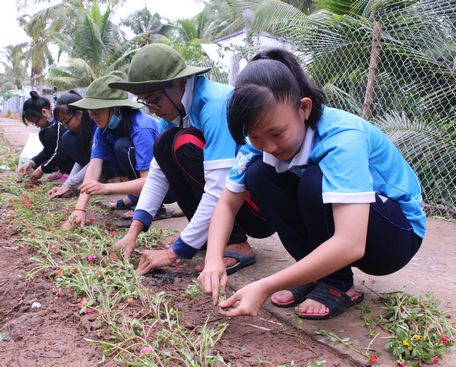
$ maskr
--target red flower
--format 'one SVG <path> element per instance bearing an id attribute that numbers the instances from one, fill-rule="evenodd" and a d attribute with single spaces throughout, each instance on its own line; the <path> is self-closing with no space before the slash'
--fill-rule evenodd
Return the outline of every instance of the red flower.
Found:
<path id="1" fill-rule="evenodd" d="M 433 359 L 432 362 L 432 364 L 438 364 L 439 362 L 439 360 L 437 359 Z"/>
<path id="2" fill-rule="evenodd" d="M 27 198 L 23 198 L 23 200 L 22 200 L 26 207 L 29 208 L 31 207 L 31 203 L 29 199 Z"/>
<path id="3" fill-rule="evenodd" d="M 447 337 L 445 336 L 441 336 L 440 341 L 444 344 L 448 344 L 449 341 Z"/>
<path id="4" fill-rule="evenodd" d="M 397 365 L 400 367 L 404 367 L 405 365 L 405 363 L 403 361 L 397 360 Z"/>
<path id="5" fill-rule="evenodd" d="M 113 230 L 109 232 L 110 237 L 111 236 L 115 236 L 117 234 L 116 231 Z"/>
<path id="6" fill-rule="evenodd" d="M 375 363 L 376 363 L 377 359 L 378 361 L 378 356 L 376 354 L 372 354 L 370 357 L 369 362 L 371 365 Z"/>
<path id="7" fill-rule="evenodd" d="M 94 218 L 92 217 L 89 218 L 89 223 L 92 224 L 94 223 Z"/>

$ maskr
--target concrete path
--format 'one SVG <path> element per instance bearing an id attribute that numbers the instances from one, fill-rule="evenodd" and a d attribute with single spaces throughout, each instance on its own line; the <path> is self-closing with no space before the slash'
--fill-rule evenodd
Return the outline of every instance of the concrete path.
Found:
<path id="1" fill-rule="evenodd" d="M 405 268 L 394 274 L 381 277 L 369 276 L 355 269 L 355 285 L 365 293 L 365 301 L 361 304 L 371 306 L 373 316 L 382 313 L 381 305 L 377 301 L 379 293 L 401 291 L 415 295 L 423 295 L 430 291 L 441 301 L 441 306 L 452 315 L 453 320 L 456 316 L 456 222 L 450 222 L 437 218 L 428 218 L 428 229 L 422 247 L 414 258 Z M 368 330 L 362 326 L 361 310 L 354 307 L 342 315 L 331 320 L 319 321 L 302 320 L 298 325 L 292 309 L 282 309 L 272 306 L 269 301 L 263 307 L 285 323 L 301 328 L 310 335 L 325 343 L 329 343 L 328 339 L 319 337 L 314 334 L 317 329 L 324 329 L 332 332 L 342 338 L 348 337 L 356 349 L 364 351 L 371 341 L 366 335 Z M 250 242 L 255 250 L 257 258 L 256 264 L 243 269 L 229 277 L 229 284 L 233 289 L 237 289 L 250 282 L 262 278 L 282 269 L 295 261 L 285 251 L 277 235 L 260 240 L 250 238 Z M 0 118 L 0 132 L 10 144 L 19 147 L 24 144 L 30 132 L 38 132 L 36 128 L 30 126 L 26 127 L 20 122 Z M 375 366 L 396 366 L 395 359 L 390 352 L 383 350 L 387 341 L 384 331 L 379 330 L 380 334 L 376 337 L 371 347 L 382 354 Z M 187 222 L 185 218 L 181 217 L 158 221 L 154 224 L 160 228 L 170 228 L 178 231 L 184 228 Z M 349 355 L 362 364 L 366 362 L 365 358 L 340 344 L 330 344 L 341 352 Z M 440 366 L 452 367 L 456 365 L 456 351 L 454 347 L 440 362 Z M 195 264 L 203 259 L 204 254 L 200 253 L 191 261 Z"/>
<path id="2" fill-rule="evenodd" d="M 39 129 L 32 125 L 25 126 L 21 121 L 5 118 L 0 118 L 0 133 L 6 140 L 11 146 L 19 148 L 24 146 L 30 133 L 38 133 Z"/>

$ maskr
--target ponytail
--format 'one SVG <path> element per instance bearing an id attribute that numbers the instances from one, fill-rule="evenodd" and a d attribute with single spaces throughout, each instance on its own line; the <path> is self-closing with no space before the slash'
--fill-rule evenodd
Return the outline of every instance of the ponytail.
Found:
<path id="1" fill-rule="evenodd" d="M 36 91 L 31 91 L 30 94 L 31 97 L 24 102 L 22 109 L 22 121 L 26 124 L 27 117 L 42 117 L 42 108 L 51 110 L 51 105 L 49 100 L 45 97 L 41 97 Z"/>
<path id="2" fill-rule="evenodd" d="M 245 144 L 245 138 L 255 122 L 260 120 L 263 113 L 279 102 L 291 103 L 295 108 L 299 108 L 301 99 L 306 97 L 312 99 L 312 110 L 306 124 L 314 129 L 321 117 L 323 105 L 326 101 L 326 97 L 323 91 L 311 80 L 306 77 L 296 57 L 289 51 L 278 48 L 273 48 L 257 53 L 239 75 L 235 85 L 235 89 L 228 105 L 228 125 L 234 140 L 239 144 Z"/>

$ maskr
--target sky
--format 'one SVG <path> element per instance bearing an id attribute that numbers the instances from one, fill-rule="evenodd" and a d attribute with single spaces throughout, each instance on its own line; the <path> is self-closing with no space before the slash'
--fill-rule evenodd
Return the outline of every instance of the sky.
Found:
<path id="1" fill-rule="evenodd" d="M 192 17 L 201 11 L 204 7 L 203 0 L 127 0 L 121 9 L 117 10 L 115 14 L 114 20 L 117 24 L 120 18 L 125 17 L 133 12 L 142 8 L 146 4 L 152 13 L 158 12 L 162 17 L 174 20 Z M 16 8 L 17 4 L 16 0 L 1 0 L 1 6 L 0 35 L 0 53 L 8 44 L 17 44 L 22 42 L 26 42 L 29 40 L 17 22 L 16 18 L 24 12 L 19 13 Z M 25 13 L 32 14 L 36 11 L 45 7 L 47 4 L 39 4 L 39 5 L 31 7 L 25 11 Z M 58 1 L 52 1 L 52 3 L 58 3 Z M 29 0 L 31 4 L 34 0 Z"/>

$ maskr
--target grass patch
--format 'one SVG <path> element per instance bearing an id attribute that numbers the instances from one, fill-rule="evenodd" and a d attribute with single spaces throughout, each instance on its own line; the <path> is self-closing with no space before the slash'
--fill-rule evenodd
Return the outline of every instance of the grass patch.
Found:
<path id="1" fill-rule="evenodd" d="M 339 343 L 366 358 L 367 365 L 374 365 L 377 361 L 381 362 L 381 352 L 371 349 L 373 342 L 380 334 L 380 329 L 389 334 L 385 349 L 392 353 L 397 359 L 397 366 L 420 366 L 424 364 L 438 364 L 445 354 L 453 346 L 456 333 L 455 324 L 450 322 L 449 315 L 440 309 L 440 302 L 434 298 L 432 294 L 428 293 L 423 296 L 408 295 L 402 292 L 380 294 L 380 301 L 384 310 L 379 316 L 373 317 L 369 306 L 360 306 L 363 325 L 368 331 L 368 335 L 371 339 L 367 347 L 363 350 L 356 349 L 349 337 L 340 337 L 330 331 L 322 329 L 317 330 L 315 334 L 323 336 L 335 343 Z"/>
<path id="2" fill-rule="evenodd" d="M 14 170 L 17 166 L 18 161 L 20 152 L 17 148 L 14 148 L 10 146 L 6 142 L 3 136 L 0 135 L 0 166 L 4 169 Z"/>
<path id="3" fill-rule="evenodd" d="M 75 205 L 75 199 L 49 200 L 46 193 L 53 186 L 49 182 L 30 188 L 16 181 L 17 175 L 4 173 L 0 185 L 0 201 L 2 220 L 14 234 L 14 246 L 31 247 L 36 250 L 35 267 L 26 276 L 33 277 L 44 274 L 54 281 L 59 289 L 70 288 L 74 290 L 75 304 L 81 314 L 93 314 L 104 326 L 100 338 L 86 339 L 104 348 L 101 362 L 114 361 L 126 366 L 164 366 L 171 365 L 194 366 L 218 366 L 226 365 L 221 356 L 212 352 L 215 345 L 221 338 L 227 326 L 223 323 L 209 325 L 207 321 L 199 327 L 189 330 L 180 324 L 179 311 L 174 305 L 172 295 L 161 292 L 155 292 L 143 285 L 132 264 L 125 260 L 111 261 L 112 244 L 124 234 L 126 230 L 110 231 L 97 223 L 63 232 L 60 227 Z M 139 242 L 150 247 L 156 246 L 156 242 L 173 232 L 151 228 L 146 234 L 141 235 Z M 98 216 L 108 215 L 107 211 L 91 204 L 86 211 L 92 215 L 98 211 Z M 195 287 L 189 287 L 188 292 L 196 297 Z"/>

